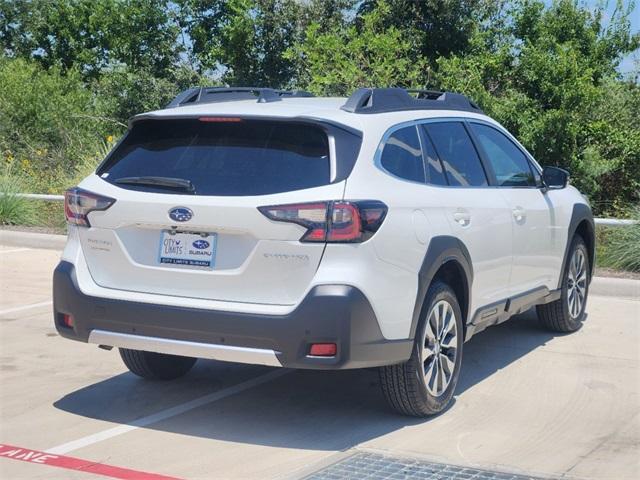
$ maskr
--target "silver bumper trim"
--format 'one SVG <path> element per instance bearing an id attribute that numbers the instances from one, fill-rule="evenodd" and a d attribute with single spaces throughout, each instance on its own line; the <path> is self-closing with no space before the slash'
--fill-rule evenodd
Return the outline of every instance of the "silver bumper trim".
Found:
<path id="1" fill-rule="evenodd" d="M 123 348 L 190 357 L 212 359 L 231 362 L 282 367 L 281 363 L 278 359 L 274 350 L 203 343 L 127 334 L 98 330 L 92 330 L 87 343 Z"/>

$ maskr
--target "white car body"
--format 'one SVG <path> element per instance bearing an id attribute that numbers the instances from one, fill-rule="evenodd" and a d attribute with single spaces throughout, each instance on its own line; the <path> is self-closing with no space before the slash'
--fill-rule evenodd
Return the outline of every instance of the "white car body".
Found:
<path id="1" fill-rule="evenodd" d="M 139 191 L 118 186 L 95 173 L 82 181 L 78 188 L 117 200 L 108 209 L 89 213 L 90 228 L 70 224 L 68 242 L 61 259 L 73 267 L 78 291 L 99 306 L 105 301 L 132 302 L 166 308 L 183 308 L 257 316 L 267 330 L 272 316 L 290 316 L 316 287 L 341 285 L 357 288 L 370 304 L 382 337 L 375 342 L 414 342 L 416 313 L 420 305 L 428 251 L 435 237 L 456 238 L 466 249 L 472 272 L 463 308 L 467 339 L 488 325 L 505 320 L 510 315 L 553 296 L 561 280 L 569 240 L 584 218 L 575 218 L 576 204 L 588 209 L 585 199 L 575 188 L 548 189 L 540 185 L 531 188 L 438 186 L 401 179 L 385 170 L 379 159 L 389 137 L 397 128 L 431 122 L 477 122 L 491 126 L 512 140 L 526 155 L 539 174 L 543 171 L 528 152 L 499 124 L 480 112 L 442 109 L 418 109 L 362 114 L 342 110 L 345 98 L 283 98 L 279 101 L 260 103 L 250 100 L 205 103 L 168 108 L 144 114 L 141 119 L 230 117 L 331 122 L 361 133 L 362 143 L 352 171 L 344 180 L 306 189 L 264 195 L 216 196 Z M 257 207 L 311 202 L 366 199 L 382 202 L 389 208 L 382 224 L 372 237 L 361 243 L 301 243 L 305 226 L 275 221 L 262 214 Z M 217 233 L 216 268 L 203 270 L 157 263 L 157 248 L 160 232 L 175 225 L 166 213 L 178 205 L 193 210 L 188 231 Z M 109 346 L 124 347 L 139 346 L 167 353 L 194 353 L 188 345 L 178 348 L 178 342 L 198 344 L 197 338 L 172 337 L 165 329 L 161 341 L 134 344 L 135 328 L 115 336 Z M 227 338 L 223 347 L 247 348 L 247 355 L 226 355 L 221 346 L 207 357 L 288 366 L 291 362 L 257 360 L 248 350 L 270 350 L 278 354 L 278 347 L 236 345 Z M 383 358 L 343 364 L 351 367 L 386 364 Z M 57 312 L 75 313 L 71 307 L 65 312 L 65 292 L 55 298 Z M 103 336 L 75 338 L 96 343 L 105 343 L 109 331 L 101 328 Z M 332 180 L 336 176 L 335 147 L 329 137 Z M 319 362 L 318 368 L 342 368 L 343 363 Z M 519 297 L 527 300 L 515 309 Z M 292 365 L 313 368 L 316 364 Z"/>

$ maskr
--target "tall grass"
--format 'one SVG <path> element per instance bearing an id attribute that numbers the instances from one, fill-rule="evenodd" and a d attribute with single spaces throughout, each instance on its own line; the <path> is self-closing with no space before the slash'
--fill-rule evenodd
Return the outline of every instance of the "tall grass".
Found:
<path id="1" fill-rule="evenodd" d="M 36 225 L 39 221 L 39 217 L 37 207 L 32 200 L 22 198 L 16 195 L 21 192 L 23 187 L 22 183 L 15 176 L 3 175 L 0 178 L 0 225 Z"/>
<path id="2" fill-rule="evenodd" d="M 636 272 L 640 272 L 640 209 L 639 207 L 635 212 L 634 217 L 639 223 L 632 225 L 612 228 L 608 228 L 599 235 L 600 245 L 598 262 L 600 266 L 621 270 Z"/>

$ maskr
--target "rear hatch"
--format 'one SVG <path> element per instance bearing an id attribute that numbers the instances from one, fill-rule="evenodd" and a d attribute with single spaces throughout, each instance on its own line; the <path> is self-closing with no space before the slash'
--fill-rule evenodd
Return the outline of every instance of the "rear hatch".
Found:
<path id="1" fill-rule="evenodd" d="M 79 228 L 81 242 L 88 268 L 95 282 L 102 287 L 147 293 L 234 302 L 288 305 L 297 303 L 308 288 L 321 259 L 325 244 L 299 242 L 307 229 L 300 225 L 271 220 L 257 209 L 265 206 L 342 199 L 345 182 L 360 149 L 360 136 L 346 129 L 314 121 L 290 121 L 221 117 L 199 118 L 145 119 L 138 121 L 91 178 L 80 184 L 82 188 L 116 200 L 108 209 L 89 213 L 90 228 Z"/>

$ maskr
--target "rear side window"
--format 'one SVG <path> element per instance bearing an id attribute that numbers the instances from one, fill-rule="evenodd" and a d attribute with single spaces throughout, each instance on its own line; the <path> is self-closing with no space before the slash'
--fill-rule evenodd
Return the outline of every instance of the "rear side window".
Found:
<path id="1" fill-rule="evenodd" d="M 103 178 L 124 188 L 147 191 L 184 194 L 186 191 L 166 186 L 149 185 L 148 177 L 189 181 L 196 195 L 237 196 L 270 194 L 316 187 L 330 183 L 331 171 L 327 133 L 323 129 L 312 124 L 255 120 L 217 121 L 206 122 L 195 119 L 149 120 L 138 122 L 97 173 Z"/>
<path id="2" fill-rule="evenodd" d="M 487 178 L 479 157 L 462 123 L 456 122 L 443 122 L 441 123 L 428 123 L 424 126 L 444 166 L 445 172 L 449 185 L 454 186 L 475 187 L 488 185 Z"/>
<path id="3" fill-rule="evenodd" d="M 499 186 L 522 187 L 535 186 L 536 182 L 528 160 L 523 152 L 509 139 L 503 134 L 497 130 L 487 125 L 472 123 L 471 126 L 493 169 Z"/>
<path id="4" fill-rule="evenodd" d="M 423 133 L 422 138 L 423 149 L 427 178 L 427 183 L 433 185 L 446 186 L 447 184 L 442 164 L 428 135 Z"/>
<path id="5" fill-rule="evenodd" d="M 416 182 L 425 183 L 425 173 L 421 150 L 417 130 L 415 126 L 411 126 L 396 130 L 388 139 L 381 154 L 381 164 L 384 169 L 396 176 L 405 179 Z"/>

